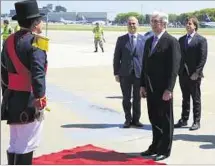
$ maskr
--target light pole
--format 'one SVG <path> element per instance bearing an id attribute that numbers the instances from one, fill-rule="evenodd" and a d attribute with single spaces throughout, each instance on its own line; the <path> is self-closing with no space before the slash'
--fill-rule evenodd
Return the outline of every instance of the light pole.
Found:
<path id="1" fill-rule="evenodd" d="M 48 13 L 50 12 L 47 12 L 46 19 L 46 38 L 48 34 L 48 19 L 49 21 L 48 17 Z"/>
<path id="2" fill-rule="evenodd" d="M 141 14 L 142 18 L 141 23 L 143 26 L 143 4 L 141 4 Z"/>

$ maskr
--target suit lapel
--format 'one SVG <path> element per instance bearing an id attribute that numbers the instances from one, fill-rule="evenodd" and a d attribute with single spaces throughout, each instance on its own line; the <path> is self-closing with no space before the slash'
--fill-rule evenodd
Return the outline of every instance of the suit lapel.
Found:
<path id="1" fill-rule="evenodd" d="M 148 51 L 148 57 L 152 56 L 151 55 L 151 51 L 153 39 L 153 36 L 148 39 L 150 44 L 149 45 L 148 49 L 147 47 Z"/>
<path id="2" fill-rule="evenodd" d="M 163 39 L 166 37 L 167 33 L 166 30 L 164 33 L 158 41 L 153 51 L 152 52 L 150 48 L 150 56 L 151 56 L 159 49 Z M 152 47 L 153 38 L 152 36 L 151 49 Z"/>
<path id="3" fill-rule="evenodd" d="M 126 43 L 125 47 L 129 49 L 131 52 L 132 50 L 132 49 L 130 41 L 129 34 L 127 34 L 126 37 Z"/>
<path id="4" fill-rule="evenodd" d="M 136 48 L 135 48 L 137 53 L 138 51 L 139 53 L 139 49 L 141 45 L 142 44 L 143 44 L 142 40 L 141 35 L 138 34 L 137 39 Z"/>
<path id="5" fill-rule="evenodd" d="M 183 53 L 186 54 L 186 51 L 187 49 L 185 44 L 186 40 L 186 36 L 187 35 L 183 36 L 180 42 L 181 51 L 185 52 Z"/>
<path id="6" fill-rule="evenodd" d="M 198 36 L 198 35 L 199 34 L 195 33 L 191 41 L 188 45 L 188 47 L 192 47 L 195 43 L 196 39 Z"/>
<path id="7" fill-rule="evenodd" d="M 181 41 L 181 45 L 184 51 L 185 49 L 186 51 L 186 43 L 185 45 L 186 39 L 186 35 L 184 36 L 183 37 Z"/>

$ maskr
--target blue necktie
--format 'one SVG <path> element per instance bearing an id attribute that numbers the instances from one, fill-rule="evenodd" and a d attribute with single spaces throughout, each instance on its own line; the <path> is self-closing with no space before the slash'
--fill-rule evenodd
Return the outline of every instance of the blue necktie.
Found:
<path id="1" fill-rule="evenodd" d="M 155 48 L 156 44 L 157 44 L 158 38 L 157 36 L 154 36 L 151 49 L 151 54 Z"/>
<path id="2" fill-rule="evenodd" d="M 131 41 L 131 47 L 133 51 L 135 47 L 135 35 L 131 35 L 131 39 L 130 43 Z"/>
<path id="3" fill-rule="evenodd" d="M 191 35 L 189 35 L 186 37 L 185 44 L 185 48 L 188 48 L 189 43 L 188 42 L 188 41 L 191 37 Z"/>

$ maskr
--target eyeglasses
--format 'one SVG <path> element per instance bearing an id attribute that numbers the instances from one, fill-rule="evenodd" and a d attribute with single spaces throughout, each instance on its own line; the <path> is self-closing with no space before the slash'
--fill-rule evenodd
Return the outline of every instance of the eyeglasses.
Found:
<path id="1" fill-rule="evenodd" d="M 163 22 L 159 20 L 150 20 L 151 24 L 158 24 Z"/>

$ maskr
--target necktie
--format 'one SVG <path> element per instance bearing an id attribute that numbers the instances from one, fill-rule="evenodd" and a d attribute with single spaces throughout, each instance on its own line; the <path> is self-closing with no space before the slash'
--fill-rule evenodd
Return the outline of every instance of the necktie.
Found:
<path id="1" fill-rule="evenodd" d="M 131 39 L 130 43 L 131 41 L 131 47 L 133 51 L 135 47 L 135 35 L 131 35 Z"/>
<path id="2" fill-rule="evenodd" d="M 152 52 L 153 52 L 154 49 L 158 41 L 158 37 L 156 36 L 155 35 L 152 43 L 151 53 Z"/>
<path id="3" fill-rule="evenodd" d="M 185 48 L 187 48 L 189 44 L 189 40 L 191 37 L 191 35 L 189 35 L 186 37 L 185 44 Z"/>

